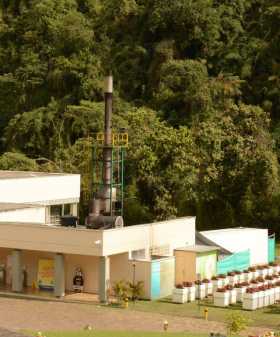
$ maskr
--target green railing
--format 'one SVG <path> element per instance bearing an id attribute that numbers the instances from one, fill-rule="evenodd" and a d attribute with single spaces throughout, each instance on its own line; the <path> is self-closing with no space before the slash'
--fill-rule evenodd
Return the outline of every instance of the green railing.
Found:
<path id="1" fill-rule="evenodd" d="M 276 246 L 275 238 L 275 234 L 274 234 L 270 236 L 269 235 L 268 242 L 268 261 L 270 262 L 274 262 L 275 258 Z"/>
<path id="2" fill-rule="evenodd" d="M 250 250 L 246 250 L 241 252 L 235 253 L 217 262 L 217 273 L 220 274 L 224 274 L 228 272 L 236 270 L 241 271 L 245 270 L 246 269 L 250 266 Z"/>

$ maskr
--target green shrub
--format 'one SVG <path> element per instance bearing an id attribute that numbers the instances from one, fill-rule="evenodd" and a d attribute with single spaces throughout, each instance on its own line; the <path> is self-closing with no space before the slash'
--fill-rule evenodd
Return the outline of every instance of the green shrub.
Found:
<path id="1" fill-rule="evenodd" d="M 128 282 L 129 291 L 130 297 L 133 301 L 135 301 L 142 297 L 144 293 L 144 283 L 143 281 L 139 281 L 135 283 Z"/>
<path id="2" fill-rule="evenodd" d="M 226 324 L 228 335 L 230 336 L 235 334 L 236 335 L 240 333 L 241 331 L 245 330 L 250 322 L 250 320 L 243 316 L 245 315 L 238 311 L 229 314 L 226 319 Z"/>
<path id="3" fill-rule="evenodd" d="M 119 303 L 122 303 L 127 297 L 128 299 L 129 292 L 129 288 L 126 282 L 122 280 L 121 281 L 115 282 L 113 286 L 113 290 L 115 295 L 116 296 Z"/>
<path id="4" fill-rule="evenodd" d="M 127 299 L 128 298 L 134 301 L 137 300 L 143 295 L 144 291 L 144 282 L 142 281 L 138 281 L 135 283 L 122 281 L 115 282 L 113 288 L 114 293 L 117 298 L 118 302 L 121 303 Z"/>

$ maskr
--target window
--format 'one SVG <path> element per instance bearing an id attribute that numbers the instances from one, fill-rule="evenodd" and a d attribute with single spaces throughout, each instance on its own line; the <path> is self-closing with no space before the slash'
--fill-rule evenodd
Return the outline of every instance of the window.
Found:
<path id="1" fill-rule="evenodd" d="M 62 214 L 62 205 L 51 205 L 50 210 L 50 215 L 53 216 L 61 216 Z"/>
<path id="2" fill-rule="evenodd" d="M 145 249 L 140 249 L 142 250 L 135 250 L 131 252 L 131 259 L 135 260 L 140 259 L 145 259 L 146 255 Z"/>
<path id="3" fill-rule="evenodd" d="M 71 215 L 71 204 L 64 204 L 63 207 L 64 205 L 63 210 L 63 215 Z"/>
<path id="4" fill-rule="evenodd" d="M 50 208 L 50 223 L 53 224 L 59 224 L 60 222 L 60 218 L 62 214 L 62 205 L 51 205 Z"/>

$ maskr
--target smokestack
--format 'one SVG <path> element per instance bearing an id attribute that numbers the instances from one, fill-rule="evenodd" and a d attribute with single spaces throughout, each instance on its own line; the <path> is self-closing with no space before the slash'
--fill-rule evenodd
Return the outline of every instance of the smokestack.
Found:
<path id="1" fill-rule="evenodd" d="M 113 76 L 109 76 L 105 78 L 104 89 L 105 110 L 104 132 L 104 145 L 107 146 L 111 146 L 112 144 L 112 114 L 113 94 Z"/>
<path id="2" fill-rule="evenodd" d="M 111 212 L 111 192 L 112 162 L 112 116 L 113 94 L 113 76 L 109 76 L 105 78 L 104 89 L 105 110 L 104 131 L 104 137 L 103 160 L 103 183 L 104 185 L 103 196 L 105 204 L 105 210 L 107 214 Z"/>
<path id="3" fill-rule="evenodd" d="M 86 223 L 87 227 L 95 229 L 100 228 L 123 227 L 123 220 L 122 216 L 115 216 L 112 204 L 113 191 L 112 184 L 113 169 L 112 164 L 112 152 L 113 148 L 112 137 L 112 119 L 113 97 L 113 78 L 111 75 L 106 77 L 105 76 L 104 87 L 105 114 L 104 123 L 104 140 L 102 158 L 103 163 L 102 168 L 102 186 L 91 203 L 91 211 L 87 218 Z"/>
<path id="4" fill-rule="evenodd" d="M 104 84 L 104 93 L 113 93 L 113 79 L 112 75 L 108 75 L 110 76 L 105 77 Z"/>

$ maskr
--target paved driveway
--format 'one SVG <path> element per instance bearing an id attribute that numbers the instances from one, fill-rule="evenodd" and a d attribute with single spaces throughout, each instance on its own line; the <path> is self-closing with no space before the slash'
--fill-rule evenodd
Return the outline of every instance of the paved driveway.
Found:
<path id="1" fill-rule="evenodd" d="M 115 308 L 108 308 L 90 304 L 65 303 L 61 302 L 52 302 L 21 299 L 0 298 L 0 326 L 10 330 L 16 331 L 24 329 L 37 331 L 48 330 L 82 330 L 88 323 L 94 328 L 100 330 L 158 331 L 162 330 L 164 320 L 168 320 L 170 331 L 188 331 L 209 333 L 210 331 L 223 332 L 225 331 L 223 323 L 210 321 L 208 322 L 202 319 L 189 318 L 183 317 L 177 317 L 155 313 L 140 312 Z M 261 328 L 252 328 L 248 333 L 253 334 L 265 331 Z"/>
<path id="2" fill-rule="evenodd" d="M 2 328 L 0 328 L 0 337 L 23 337 L 26 335 L 19 334 L 15 332 L 10 331 Z"/>

